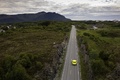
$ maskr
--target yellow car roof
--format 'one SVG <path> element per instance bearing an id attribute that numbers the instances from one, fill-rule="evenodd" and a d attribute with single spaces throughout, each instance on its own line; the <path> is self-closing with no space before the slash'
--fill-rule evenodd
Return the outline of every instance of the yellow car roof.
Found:
<path id="1" fill-rule="evenodd" d="M 74 61 L 78 61 L 76 60 L 71 60 Z"/>

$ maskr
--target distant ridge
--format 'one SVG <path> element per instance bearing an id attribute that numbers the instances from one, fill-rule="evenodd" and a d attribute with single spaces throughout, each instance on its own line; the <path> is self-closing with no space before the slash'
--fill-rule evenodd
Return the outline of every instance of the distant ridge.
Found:
<path id="1" fill-rule="evenodd" d="M 54 12 L 37 12 L 39 13 L 25 14 L 18 14 L 14 15 L 0 14 L 0 23 L 9 23 L 22 22 L 28 22 L 41 21 L 69 21 L 71 20 L 64 17 L 64 16 Z"/>

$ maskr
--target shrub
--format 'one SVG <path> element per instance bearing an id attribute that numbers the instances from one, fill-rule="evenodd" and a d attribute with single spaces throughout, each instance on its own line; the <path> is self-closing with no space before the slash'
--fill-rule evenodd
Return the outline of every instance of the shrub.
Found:
<path id="1" fill-rule="evenodd" d="M 12 69 L 12 66 L 15 64 L 16 60 L 13 56 L 9 55 L 5 55 L 5 57 L 3 61 L 3 64 L 2 65 L 5 71 L 6 72 Z"/>
<path id="2" fill-rule="evenodd" d="M 0 69 L 0 80 L 4 80 L 4 70 L 1 66 Z"/>
<path id="3" fill-rule="evenodd" d="M 120 35 L 119 31 L 120 32 L 119 30 L 101 30 L 97 32 L 101 34 L 101 36 L 106 37 L 113 37 L 114 38 L 115 37 L 119 37 Z"/>
<path id="4" fill-rule="evenodd" d="M 90 59 L 98 59 L 99 57 L 99 55 L 96 50 L 92 49 L 89 53 L 90 55 Z"/>
<path id="5" fill-rule="evenodd" d="M 15 64 L 12 69 L 12 70 L 7 72 L 5 76 L 5 80 L 31 80 L 30 76 L 28 75 L 24 67 L 20 64 Z"/>
<path id="6" fill-rule="evenodd" d="M 105 51 L 101 51 L 99 54 L 99 56 L 102 60 L 107 61 L 109 57 L 109 54 L 104 52 Z"/>
<path id="7" fill-rule="evenodd" d="M 45 21 L 41 23 L 42 26 L 46 26 L 50 25 L 50 21 Z"/>
<path id="8" fill-rule="evenodd" d="M 109 72 L 109 70 L 105 65 L 103 60 L 99 59 L 95 60 L 95 59 L 91 61 L 92 67 L 93 72 L 95 76 L 105 75 L 105 74 Z"/>
<path id="9" fill-rule="evenodd" d="M 37 61 L 36 64 L 36 68 L 39 70 L 41 70 L 43 66 L 43 64 L 42 63 Z"/>

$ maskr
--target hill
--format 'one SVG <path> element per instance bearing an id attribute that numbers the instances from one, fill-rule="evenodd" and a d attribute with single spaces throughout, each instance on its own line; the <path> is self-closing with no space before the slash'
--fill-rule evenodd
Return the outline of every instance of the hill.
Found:
<path id="1" fill-rule="evenodd" d="M 0 23 L 9 23 L 22 22 L 28 22 L 41 21 L 67 21 L 71 20 L 64 17 L 64 16 L 54 12 L 38 12 L 40 13 L 30 14 L 21 14 L 11 15 L 1 14 L 0 17 Z"/>

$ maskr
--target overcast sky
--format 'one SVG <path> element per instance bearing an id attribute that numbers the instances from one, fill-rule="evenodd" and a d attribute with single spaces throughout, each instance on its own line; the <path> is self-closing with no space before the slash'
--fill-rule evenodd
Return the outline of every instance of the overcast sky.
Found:
<path id="1" fill-rule="evenodd" d="M 0 14 L 14 14 L 31 13 L 35 13 L 43 11 L 48 12 L 56 12 L 61 14 L 68 18 L 72 19 L 73 20 L 120 20 L 120 0 L 0 0 Z"/>

